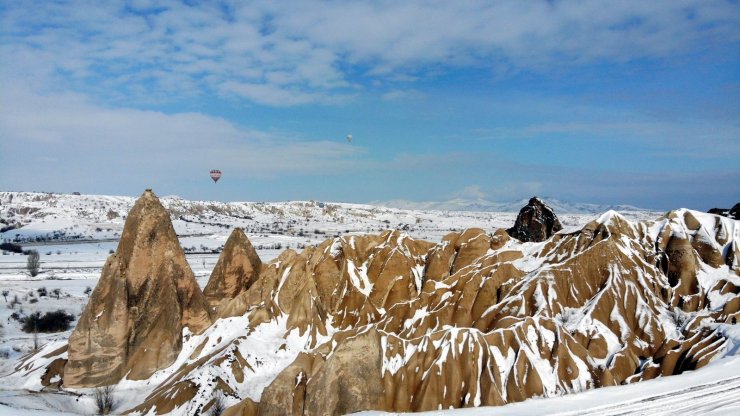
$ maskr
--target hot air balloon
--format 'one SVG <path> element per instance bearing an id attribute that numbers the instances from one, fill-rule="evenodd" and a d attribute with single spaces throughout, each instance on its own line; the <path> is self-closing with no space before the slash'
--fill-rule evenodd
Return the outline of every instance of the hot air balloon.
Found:
<path id="1" fill-rule="evenodd" d="M 215 169 L 210 171 L 210 176 L 211 178 L 214 182 L 215 183 L 219 180 L 222 174 L 220 170 Z"/>
<path id="2" fill-rule="evenodd" d="M 352 142 L 352 135 L 350 134 L 348 134 L 346 138 L 348 142 L 352 143 L 350 142 Z"/>

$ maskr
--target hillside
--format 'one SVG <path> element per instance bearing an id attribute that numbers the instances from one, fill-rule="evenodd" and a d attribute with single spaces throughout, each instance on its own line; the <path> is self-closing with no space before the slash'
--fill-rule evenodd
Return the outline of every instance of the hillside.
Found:
<path id="1" fill-rule="evenodd" d="M 175 197 L 164 197 L 160 200 L 170 214 L 170 218 L 197 276 L 201 277 L 210 270 L 231 229 L 242 227 L 263 259 L 275 258 L 285 248 L 301 249 L 307 245 L 317 244 L 329 237 L 377 232 L 389 229 L 399 229 L 416 238 L 439 241 L 448 232 L 477 227 L 491 229 L 509 227 L 514 222 L 518 208 L 505 212 L 441 211 L 408 210 L 367 205 L 310 201 L 275 202 L 244 202 L 190 201 Z M 85 195 L 21 192 L 0 192 L 0 230 L 0 242 L 17 242 L 27 249 L 35 249 L 41 253 L 42 278 L 52 274 L 57 278 L 96 278 L 109 252 L 115 249 L 127 214 L 136 198 L 123 196 Z M 0 275 L 24 279 L 25 256 L 8 255 L 0 257 Z M 563 214 L 555 210 L 564 226 L 579 226 L 590 218 L 591 214 Z M 628 218 L 635 220 L 655 218 L 659 213 L 638 210 L 621 212 Z"/>

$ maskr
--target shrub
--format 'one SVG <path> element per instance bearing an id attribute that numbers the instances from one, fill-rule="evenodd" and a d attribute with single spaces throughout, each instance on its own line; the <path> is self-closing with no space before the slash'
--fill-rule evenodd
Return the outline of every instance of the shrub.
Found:
<path id="1" fill-rule="evenodd" d="M 40 297 L 48 296 L 48 293 L 46 288 L 44 287 L 40 287 L 37 289 L 37 293 L 38 293 Z"/>
<path id="2" fill-rule="evenodd" d="M 223 395 L 219 392 L 214 392 L 214 397 L 209 412 L 210 416 L 221 416 L 226 409 L 225 401 Z"/>
<path id="3" fill-rule="evenodd" d="M 20 320 L 22 324 L 22 330 L 27 333 L 40 332 L 48 333 L 65 331 L 70 328 L 70 323 L 75 320 L 74 316 L 61 309 L 56 311 L 46 313 L 42 316 L 40 312 L 36 312 Z"/>
<path id="4" fill-rule="evenodd" d="M 107 386 L 99 387 L 95 389 L 94 396 L 97 412 L 98 415 L 106 415 L 111 413 L 116 405 L 116 401 L 114 395 L 114 386 Z"/>
<path id="5" fill-rule="evenodd" d="M 29 252 L 27 260 L 27 265 L 26 267 L 32 277 L 38 276 L 40 265 L 40 256 L 38 252 L 34 250 Z"/>

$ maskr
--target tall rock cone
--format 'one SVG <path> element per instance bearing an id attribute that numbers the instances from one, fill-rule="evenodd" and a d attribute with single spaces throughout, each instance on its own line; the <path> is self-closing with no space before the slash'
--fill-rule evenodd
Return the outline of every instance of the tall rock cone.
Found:
<path id="1" fill-rule="evenodd" d="M 204 294 L 211 307 L 215 309 L 224 300 L 228 301 L 250 288 L 258 278 L 262 267 L 262 263 L 254 248 L 241 228 L 236 228 L 231 234 L 227 241 L 215 267 L 204 290 Z"/>
<path id="2" fill-rule="evenodd" d="M 146 379 L 156 371 L 173 363 L 182 347 L 182 331 L 185 326 L 193 333 L 200 333 L 212 324 L 207 303 L 186 260 L 168 213 L 151 190 L 147 190 L 136 202 L 128 215 L 116 253 L 108 258 L 103 268 L 101 277 L 75 329 L 69 338 L 68 359 L 64 374 L 64 386 L 97 386 L 118 383 L 124 376 L 130 379 Z"/>
<path id="3" fill-rule="evenodd" d="M 534 197 L 529 200 L 527 205 L 521 209 L 513 227 L 507 230 L 509 235 L 523 242 L 540 242 L 546 240 L 556 232 L 562 229 L 562 225 L 550 207 L 537 197 Z"/>

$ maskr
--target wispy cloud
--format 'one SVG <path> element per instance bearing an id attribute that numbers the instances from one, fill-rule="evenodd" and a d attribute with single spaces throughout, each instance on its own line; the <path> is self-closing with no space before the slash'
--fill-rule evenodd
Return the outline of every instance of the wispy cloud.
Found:
<path id="1" fill-rule="evenodd" d="M 509 127 L 490 130 L 479 130 L 472 133 L 479 140 L 499 140 L 541 138 L 556 140 L 563 138 L 584 137 L 593 140 L 611 140 L 616 144 L 630 142 L 641 142 L 647 153 L 653 152 L 665 156 L 680 156 L 695 159 L 704 159 L 740 153 L 740 124 L 724 121 L 690 120 L 639 120 L 636 114 L 633 121 L 619 121 L 607 120 L 599 121 L 555 122 L 532 124 L 519 127 Z"/>
<path id="2" fill-rule="evenodd" d="M 208 93 L 237 95 L 262 105 L 280 106 L 335 102 L 326 98 L 346 95 L 373 79 L 414 79 L 449 68 L 470 65 L 492 68 L 509 67 L 532 70 L 597 62 L 623 62 L 635 59 L 662 57 L 689 52 L 716 38 L 731 42 L 739 39 L 740 12 L 735 3 L 722 0 L 604 2 L 596 0 L 569 2 L 468 1 L 464 2 L 435 1 L 325 2 L 312 1 L 194 2 L 174 1 L 91 2 L 74 0 L 66 2 L 3 2 L 0 38 L 4 77 L 61 79 L 77 84 L 78 89 L 95 90 L 116 99 L 115 92 L 126 91 L 117 98 L 140 99 Z"/>
<path id="3" fill-rule="evenodd" d="M 93 178 L 110 186 L 131 182 L 135 184 L 155 179 L 183 181 L 188 175 L 201 175 L 209 169 L 219 167 L 234 177 L 267 178 L 281 176 L 320 174 L 325 177 L 348 169 L 365 153 L 364 147 L 346 144 L 343 140 L 331 141 L 314 138 L 310 141 L 293 137 L 290 133 L 268 132 L 245 129 L 224 119 L 197 113 L 170 114 L 126 108 L 109 108 L 95 104 L 83 95 L 67 93 L 42 96 L 21 88 L 12 88 L 3 92 L 5 97 L 13 106 L 4 105 L 0 115 L 0 153 L 17 156 L 3 159 L 0 175 L 32 190 L 35 183 L 57 184 L 74 183 L 84 178 Z M 15 172 L 33 172 L 27 184 Z"/>
<path id="4" fill-rule="evenodd" d="M 381 97 L 384 100 L 388 101 L 411 100 L 417 100 L 423 98 L 424 94 L 419 91 L 411 89 L 405 90 L 392 90 L 382 94 Z"/>
<path id="5" fill-rule="evenodd" d="M 487 197 L 487 195 L 482 189 L 480 185 L 469 185 L 464 187 L 459 191 L 454 194 L 455 197 L 463 198 L 482 199 Z"/>

